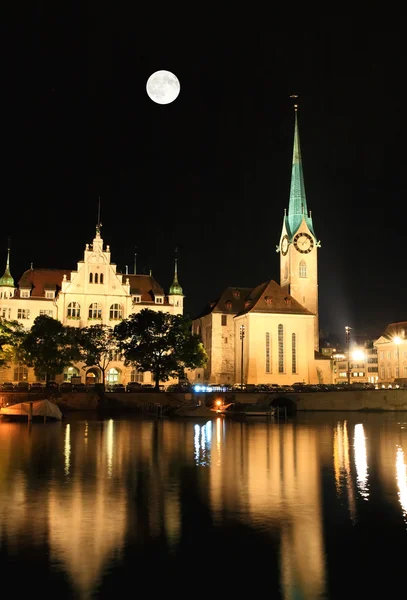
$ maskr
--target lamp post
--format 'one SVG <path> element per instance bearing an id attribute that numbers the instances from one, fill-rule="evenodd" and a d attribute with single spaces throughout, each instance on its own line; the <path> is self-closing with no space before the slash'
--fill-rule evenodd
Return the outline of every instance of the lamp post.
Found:
<path id="1" fill-rule="evenodd" d="M 244 347 L 245 329 L 245 325 L 241 325 L 240 328 L 241 351 L 241 390 L 243 390 L 244 377 L 243 376 L 243 368 L 244 364 L 243 360 L 244 354 Z"/>
<path id="2" fill-rule="evenodd" d="M 396 353 L 397 368 L 398 374 L 398 378 L 400 378 L 400 366 L 399 347 L 402 340 L 401 339 L 399 336 L 395 336 L 393 339 L 393 340 L 396 345 L 397 352 Z"/>
<path id="3" fill-rule="evenodd" d="M 345 326 L 345 338 L 347 347 L 348 363 L 347 380 L 349 386 L 350 384 L 351 375 L 350 360 L 350 333 L 351 327 L 347 326 Z"/>

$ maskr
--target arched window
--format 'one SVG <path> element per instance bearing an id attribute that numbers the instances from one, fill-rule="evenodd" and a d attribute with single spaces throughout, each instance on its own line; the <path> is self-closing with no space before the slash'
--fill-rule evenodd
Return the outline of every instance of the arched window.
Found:
<path id="1" fill-rule="evenodd" d="M 108 384 L 112 385 L 113 384 L 119 383 L 120 379 L 121 372 L 120 370 L 115 368 L 111 368 L 107 373 L 106 379 L 107 379 Z"/>
<path id="2" fill-rule="evenodd" d="M 110 306 L 109 318 L 112 320 L 117 320 L 122 319 L 123 311 L 122 306 L 119 304 L 114 304 Z"/>
<path id="3" fill-rule="evenodd" d="M 144 377 L 144 373 L 135 369 L 134 368 L 131 372 L 131 382 L 143 383 Z"/>
<path id="4" fill-rule="evenodd" d="M 66 367 L 63 372 L 64 381 L 66 381 L 70 382 L 72 378 L 72 377 L 76 377 L 80 376 L 79 369 L 75 367 L 69 366 L 71 367 Z"/>
<path id="5" fill-rule="evenodd" d="M 28 368 L 25 366 L 20 364 L 15 366 L 14 371 L 14 381 L 27 381 L 28 377 Z"/>
<path id="6" fill-rule="evenodd" d="M 103 284 L 103 281 L 104 277 L 102 272 L 100 275 L 100 284 Z"/>
<path id="7" fill-rule="evenodd" d="M 296 373 L 297 371 L 297 354 L 296 339 L 296 335 L 294 332 L 292 335 L 292 373 Z"/>
<path id="8" fill-rule="evenodd" d="M 72 302 L 68 304 L 67 311 L 67 318 L 80 318 L 80 304 L 76 302 Z"/>
<path id="9" fill-rule="evenodd" d="M 101 304 L 97 303 L 92 303 L 89 307 L 89 311 L 88 318 L 91 319 L 101 319 L 102 317 L 102 309 Z"/>
<path id="10" fill-rule="evenodd" d="M 278 372 L 280 373 L 284 373 L 284 338 L 283 325 L 279 323 L 278 328 Z"/>
<path id="11" fill-rule="evenodd" d="M 89 276 L 89 283 L 93 283 L 93 273 L 90 273 Z"/>
<path id="12" fill-rule="evenodd" d="M 304 260 L 300 260 L 302 261 L 299 264 L 299 277 L 304 278 L 308 277 L 307 276 L 307 270 L 306 263 Z"/>
<path id="13" fill-rule="evenodd" d="M 98 273 L 96 273 L 94 277 L 94 283 L 97 284 L 98 284 Z"/>

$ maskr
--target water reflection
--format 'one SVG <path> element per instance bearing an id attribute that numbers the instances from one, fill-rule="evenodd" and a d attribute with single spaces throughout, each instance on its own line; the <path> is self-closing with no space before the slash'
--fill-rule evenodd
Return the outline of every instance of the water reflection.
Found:
<path id="1" fill-rule="evenodd" d="M 212 561 L 212 554 L 221 563 L 232 556 L 239 568 L 261 564 L 269 575 L 271 596 L 312 600 L 335 597 L 328 588 L 328 561 L 326 542 L 331 526 L 336 540 L 339 514 L 356 524 L 356 503 L 359 517 L 372 505 L 378 487 L 385 489 L 387 506 L 393 506 L 407 523 L 407 491 L 406 448 L 395 425 L 382 426 L 336 419 L 330 424 L 314 421 L 277 424 L 227 422 L 222 418 L 202 423 L 162 421 L 89 420 L 31 427 L 0 423 L 0 550 L 2 558 L 22 569 L 25 564 L 19 556 L 44 556 L 48 562 L 42 566 L 44 579 L 63 571 L 69 578 L 71 589 L 65 596 L 85 598 L 101 594 L 117 571 L 117 579 L 133 585 L 135 564 L 140 572 L 153 561 L 159 571 L 170 559 L 173 571 L 179 564 L 180 574 L 194 565 Z M 367 447 L 366 436 L 378 440 L 374 448 Z M 325 499 L 325 536 L 323 524 L 323 495 Z M 330 524 L 327 508 L 334 514 Z M 375 467 L 379 477 L 372 477 Z M 9 518 L 11 505 L 14 518 Z"/>

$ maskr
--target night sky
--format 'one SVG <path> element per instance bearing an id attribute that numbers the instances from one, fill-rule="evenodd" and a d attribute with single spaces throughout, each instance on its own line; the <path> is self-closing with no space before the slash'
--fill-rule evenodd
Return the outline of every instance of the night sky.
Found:
<path id="1" fill-rule="evenodd" d="M 167 291 L 172 280 L 174 249 L 178 246 L 180 282 L 184 290 L 186 312 L 194 317 L 227 286 L 254 286 L 271 278 L 279 282 L 279 256 L 275 251 L 289 199 L 294 118 L 291 94 L 299 94 L 299 125 L 307 201 L 321 247 L 319 254 L 320 323 L 324 331 L 343 334 L 345 324 L 377 337 L 389 322 L 407 319 L 404 246 L 407 209 L 401 194 L 401 139 L 405 126 L 401 113 L 401 51 L 396 32 L 335 33 L 322 27 L 320 33 L 273 32 L 265 14 L 243 15 L 238 21 L 216 15 L 156 15 L 125 5 L 112 16 L 101 9 L 67 8 L 63 15 L 53 3 L 38 3 L 12 26 L 3 74 L 3 175 L 1 245 L 4 262 L 9 235 L 12 247 L 11 268 L 15 280 L 34 262 L 34 267 L 76 268 L 86 244 L 94 237 L 99 195 L 101 199 L 102 235 L 120 271 L 132 270 L 136 251 L 138 272 L 151 272 Z M 176 101 L 164 106 L 153 103 L 146 94 L 147 77 L 161 68 L 174 72 L 181 82 L 181 91 Z"/>

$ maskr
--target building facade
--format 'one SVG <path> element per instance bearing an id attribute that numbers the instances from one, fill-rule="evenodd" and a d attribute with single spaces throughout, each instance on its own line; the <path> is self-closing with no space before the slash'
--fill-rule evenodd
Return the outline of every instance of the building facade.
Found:
<path id="1" fill-rule="evenodd" d="M 373 343 L 377 351 L 378 361 L 378 385 L 387 387 L 391 386 L 400 385 L 406 386 L 407 382 L 407 322 L 396 322 L 388 325 L 384 333 Z"/>
<path id="2" fill-rule="evenodd" d="M 83 259 L 77 263 L 77 270 L 51 269 L 30 269 L 24 272 L 16 286 L 10 271 L 10 250 L 8 249 L 5 273 L 0 279 L 0 317 L 9 320 L 17 320 L 27 329 L 31 328 L 37 315 L 47 315 L 58 320 L 66 326 L 82 328 L 96 324 L 103 324 L 113 327 L 121 320 L 145 308 L 176 314 L 183 314 L 183 291 L 178 281 L 177 260 L 175 259 L 174 279 L 167 295 L 152 275 L 118 273 L 116 264 L 111 261 L 110 245 L 104 246 L 99 224 L 92 244 L 86 244 Z M 125 383 L 132 381 L 151 383 L 151 373 L 138 373 L 134 368 L 126 367 L 117 355 L 110 366 L 107 376 L 107 383 Z M 0 382 L 9 381 L 15 382 L 25 380 L 31 382 L 36 380 L 33 370 L 23 365 L 14 365 L 0 371 Z M 95 367 L 83 370 L 81 365 L 75 365 L 66 369 L 61 379 L 69 380 L 73 377 L 80 377 L 83 382 L 100 382 L 100 370 Z"/>
<path id="3" fill-rule="evenodd" d="M 253 289 L 238 287 L 227 287 L 214 302 L 210 303 L 193 322 L 193 332 L 200 334 L 209 359 L 206 368 L 196 374 L 195 381 L 217 384 L 255 384 L 274 383 L 282 385 L 298 382 L 313 383 L 332 383 L 331 361 L 319 353 L 318 312 L 318 279 L 317 254 L 320 244 L 315 235 L 312 217 L 307 208 L 300 148 L 297 112 L 296 105 L 295 114 L 293 159 L 288 214 L 285 210 L 280 240 L 276 251 L 280 253 L 280 285 L 272 280 L 267 280 Z"/>

